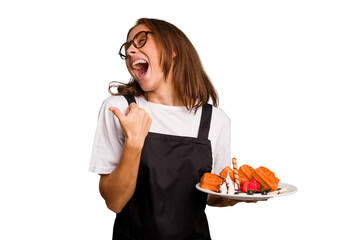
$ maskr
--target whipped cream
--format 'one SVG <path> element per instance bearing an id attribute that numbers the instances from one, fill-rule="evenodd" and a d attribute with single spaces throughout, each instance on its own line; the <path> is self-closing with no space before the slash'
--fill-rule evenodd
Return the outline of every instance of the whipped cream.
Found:
<path id="1" fill-rule="evenodd" d="M 237 191 L 235 189 L 236 187 L 234 182 L 232 182 L 232 181 L 229 175 L 228 175 L 226 179 L 227 187 L 228 185 L 228 190 L 227 194 L 233 194 Z"/>
<path id="2" fill-rule="evenodd" d="M 225 180 L 221 182 L 219 186 L 218 187 L 218 192 L 220 193 L 231 194 L 235 194 L 235 192 L 239 192 L 240 191 L 240 187 L 237 183 L 233 182 L 228 174 Z"/>
<path id="3" fill-rule="evenodd" d="M 219 193 L 223 193 L 227 194 L 228 190 L 226 181 L 224 181 L 226 180 L 222 181 L 218 187 L 218 191 Z"/>

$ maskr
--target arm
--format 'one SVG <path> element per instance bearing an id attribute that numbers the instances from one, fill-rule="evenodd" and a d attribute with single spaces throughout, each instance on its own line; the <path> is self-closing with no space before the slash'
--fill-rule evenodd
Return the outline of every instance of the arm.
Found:
<path id="1" fill-rule="evenodd" d="M 128 109 L 126 115 L 122 114 L 119 109 L 112 107 L 109 110 L 113 112 L 115 116 L 119 119 L 122 130 L 125 137 L 125 142 L 124 147 L 119 164 L 111 174 L 101 175 L 99 186 L 99 188 L 101 195 L 104 199 L 109 209 L 115 212 L 119 213 L 131 198 L 135 190 L 140 158 L 143 145 L 151 124 L 151 120 L 149 116 L 144 110 L 137 107 L 135 103 L 132 103 Z"/>
<path id="2" fill-rule="evenodd" d="M 215 207 L 222 207 L 233 206 L 239 202 L 254 203 L 255 203 L 258 201 L 252 200 L 247 201 L 243 200 L 239 200 L 229 199 L 213 195 L 210 195 L 207 202 L 207 205 Z"/>
<path id="3" fill-rule="evenodd" d="M 222 109 L 214 108 L 214 116 L 213 114 L 212 124 L 214 124 L 215 128 L 211 128 L 209 129 L 215 132 L 213 133 L 214 139 L 213 141 L 215 144 L 212 143 L 214 157 L 213 155 L 213 167 L 212 172 L 218 174 L 227 166 L 231 166 L 232 163 L 231 158 L 231 148 L 230 150 L 231 142 L 231 120 Z M 214 195 L 209 194 L 207 205 L 211 206 L 220 207 L 233 206 L 239 201 L 228 199 Z"/>
<path id="4" fill-rule="evenodd" d="M 240 201 L 225 198 L 214 195 L 210 195 L 207 202 L 207 205 L 215 207 L 222 207 L 233 206 Z"/>
<path id="5" fill-rule="evenodd" d="M 120 212 L 127 203 L 131 198 L 135 190 L 141 151 L 142 148 L 138 146 L 129 146 L 129 144 L 125 142 L 124 148 L 121 157 L 120 162 L 116 169 L 110 174 L 105 175 L 101 175 L 99 186 L 100 191 L 101 195 L 104 199 L 108 208 L 116 213 Z"/>

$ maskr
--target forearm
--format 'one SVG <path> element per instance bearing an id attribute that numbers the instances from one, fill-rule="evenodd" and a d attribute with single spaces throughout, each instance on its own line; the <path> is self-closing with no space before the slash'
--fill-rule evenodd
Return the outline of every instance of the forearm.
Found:
<path id="1" fill-rule="evenodd" d="M 106 203 L 109 209 L 115 212 L 120 212 L 122 209 L 132 197 L 135 190 L 140 159 L 142 147 L 143 146 L 131 144 L 125 142 L 124 147 L 119 164 L 115 170 L 110 174 L 102 177 L 100 181 L 100 192 Z"/>
<path id="2" fill-rule="evenodd" d="M 207 202 L 207 205 L 217 207 L 222 207 L 233 206 L 238 203 L 240 202 L 251 203 L 255 203 L 258 201 L 256 200 L 237 200 L 225 198 L 213 195 L 210 195 Z M 267 200 L 263 200 L 261 201 L 265 201 Z"/>
<path id="3" fill-rule="evenodd" d="M 239 202 L 240 201 L 225 198 L 213 195 L 210 195 L 207 202 L 207 205 L 217 207 L 221 207 L 232 206 Z"/>

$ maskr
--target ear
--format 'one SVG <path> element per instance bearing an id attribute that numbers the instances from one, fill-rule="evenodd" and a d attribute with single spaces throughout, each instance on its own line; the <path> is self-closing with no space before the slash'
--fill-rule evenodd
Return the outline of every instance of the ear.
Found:
<path id="1" fill-rule="evenodd" d="M 172 50 L 172 57 L 173 59 L 177 56 L 174 50 Z"/>

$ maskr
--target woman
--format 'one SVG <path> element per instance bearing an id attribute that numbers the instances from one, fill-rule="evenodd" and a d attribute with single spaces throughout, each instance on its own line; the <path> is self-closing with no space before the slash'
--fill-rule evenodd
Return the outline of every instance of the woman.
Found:
<path id="1" fill-rule="evenodd" d="M 230 165 L 230 120 L 224 112 L 216 107 L 218 103 L 216 91 L 202 67 L 198 54 L 186 36 L 176 26 L 161 20 L 143 18 L 138 20 L 135 26 L 129 30 L 126 43 L 121 46 L 120 55 L 125 61 L 132 78 L 128 84 L 118 85 L 118 92 L 104 101 L 100 112 L 91 161 L 90 170 L 101 175 L 99 189 L 109 209 L 117 213 L 114 226 L 113 239 L 211 239 L 205 212 L 206 204 L 217 206 L 233 205 L 237 202 L 208 196 L 196 190 L 195 186 L 205 172 L 219 173 L 225 166 Z M 208 104 L 210 97 L 215 108 Z M 109 90 L 114 85 L 110 83 Z"/>

